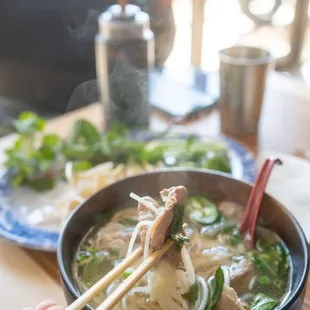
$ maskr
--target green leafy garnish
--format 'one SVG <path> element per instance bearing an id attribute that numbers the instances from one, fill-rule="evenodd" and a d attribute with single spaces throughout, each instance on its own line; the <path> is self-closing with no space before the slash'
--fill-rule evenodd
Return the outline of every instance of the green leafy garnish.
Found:
<path id="1" fill-rule="evenodd" d="M 185 236 L 180 233 L 172 235 L 172 239 L 177 243 L 181 245 L 191 244 L 190 243 L 190 242 L 189 238 Z"/>
<path id="2" fill-rule="evenodd" d="M 223 290 L 224 284 L 224 275 L 222 270 L 220 267 L 216 270 L 215 275 L 210 281 L 210 282 L 212 289 L 213 294 L 212 295 L 211 305 L 211 309 L 215 306 L 216 306 L 221 296 Z"/>
<path id="3" fill-rule="evenodd" d="M 260 293 L 256 295 L 252 304 L 251 305 L 250 309 L 253 310 L 271 310 L 275 308 L 277 306 L 278 302 L 278 301 L 265 295 L 261 293 Z"/>
<path id="4" fill-rule="evenodd" d="M 49 134 L 43 134 L 42 132 L 44 128 L 44 120 L 30 112 L 24 112 L 14 124 L 19 135 L 13 146 L 5 151 L 7 158 L 5 162 L 5 166 L 11 173 L 11 183 L 14 188 L 22 184 L 27 185 L 39 191 L 53 188 L 56 183 L 56 179 L 60 168 L 57 164 L 57 159 L 58 153 L 61 147 L 61 142 L 57 135 Z"/>
<path id="5" fill-rule="evenodd" d="M 73 171 L 85 171 L 90 169 L 91 167 L 92 169 L 92 164 L 88 161 L 76 161 L 78 162 L 74 162 L 72 168 Z"/>
<path id="6" fill-rule="evenodd" d="M 171 226 L 171 234 L 174 235 L 180 233 L 183 229 L 183 219 L 185 206 L 177 204 L 174 208 L 173 210 L 174 214 L 172 222 L 170 228 Z"/>
<path id="7" fill-rule="evenodd" d="M 134 272 L 134 269 L 133 268 L 129 268 L 125 270 L 122 275 L 123 278 L 126 279 Z"/>
<path id="8" fill-rule="evenodd" d="M 37 132 L 42 132 L 45 126 L 45 121 L 34 113 L 30 112 L 22 112 L 17 120 L 13 123 L 18 133 L 25 135 L 32 135 L 36 133 Z"/>
<path id="9" fill-rule="evenodd" d="M 174 214 L 172 222 L 170 225 L 171 237 L 175 242 L 175 245 L 176 243 L 178 249 L 181 250 L 181 246 L 186 244 L 190 244 L 189 240 L 186 236 L 182 234 L 183 230 L 183 219 L 185 206 L 177 204 L 174 208 L 173 210 Z"/>
<path id="10" fill-rule="evenodd" d="M 97 253 L 97 254 L 92 257 L 92 259 L 85 264 L 82 271 L 82 277 L 83 281 L 87 284 L 88 287 L 91 286 L 98 281 L 107 273 L 111 270 L 113 269 L 113 265 L 111 261 L 108 259 L 107 255 L 101 255 Z"/>
<path id="11" fill-rule="evenodd" d="M 197 281 L 195 283 L 190 286 L 189 291 L 187 294 L 187 298 L 190 304 L 193 305 L 196 301 L 198 297 L 199 289 L 199 285 Z"/>
<path id="12" fill-rule="evenodd" d="M 159 164 L 173 167 L 177 166 L 190 167 L 206 167 L 212 169 L 216 169 L 227 172 L 229 163 L 226 146 L 218 143 L 201 141 L 190 135 L 187 140 L 178 139 L 174 140 L 154 140 L 150 142 L 138 141 L 131 138 L 129 129 L 119 124 L 115 124 L 111 130 L 102 135 L 92 123 L 84 119 L 80 119 L 75 122 L 66 140 L 62 140 L 56 134 L 44 134 L 45 121 L 37 115 L 31 112 L 23 112 L 14 123 L 18 136 L 14 145 L 6 151 L 6 160 L 5 165 L 10 172 L 12 186 L 17 187 L 21 185 L 26 185 L 40 191 L 51 189 L 64 174 L 64 168 L 67 161 L 73 161 L 73 171 L 82 171 L 87 170 L 98 164 L 111 161 L 115 164 L 137 164 L 144 167 L 148 164 L 155 165 Z"/>
<path id="13" fill-rule="evenodd" d="M 77 253 L 76 257 L 76 261 L 77 261 L 79 265 L 83 265 L 88 262 L 88 261 L 92 259 L 93 255 L 91 252 L 85 251 L 81 251 Z"/>
<path id="14" fill-rule="evenodd" d="M 268 286 L 272 283 L 271 279 L 267 276 L 265 275 L 263 275 L 257 278 L 259 279 L 257 280 L 259 284 L 261 284 L 263 286 Z"/>
<path id="15" fill-rule="evenodd" d="M 231 173 L 231 168 L 229 158 L 226 152 L 217 152 L 219 153 L 214 153 L 212 157 L 208 159 L 206 164 L 205 167 L 207 169 L 220 171 L 228 173 Z"/>
<path id="16" fill-rule="evenodd" d="M 212 295 L 209 296 L 207 304 L 205 308 L 205 310 L 214 310 L 217 305 L 220 299 L 224 286 L 224 275 L 222 270 L 220 266 L 216 271 L 214 276 L 209 279 L 208 282 L 208 286 L 212 286 L 210 287 L 211 289 Z"/>
<path id="17" fill-rule="evenodd" d="M 76 121 L 73 127 L 70 132 L 68 139 L 65 142 L 62 150 L 65 157 L 70 160 L 92 160 L 96 155 L 96 154 L 100 149 L 101 136 L 99 132 L 93 124 L 83 119 L 79 119 L 81 120 Z"/>
<path id="18" fill-rule="evenodd" d="M 229 235 L 228 240 L 231 246 L 235 247 L 240 244 L 242 239 L 241 238 L 239 231 L 236 229 L 232 231 Z"/>

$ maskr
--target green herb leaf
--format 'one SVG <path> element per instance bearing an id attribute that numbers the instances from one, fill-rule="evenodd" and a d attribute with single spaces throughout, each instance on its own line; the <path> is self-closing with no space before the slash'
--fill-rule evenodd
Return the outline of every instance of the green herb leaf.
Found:
<path id="1" fill-rule="evenodd" d="M 171 235 L 171 236 L 174 241 L 180 245 L 186 245 L 190 244 L 190 242 L 189 238 L 185 236 L 180 233 L 177 234 L 173 235 Z"/>
<path id="2" fill-rule="evenodd" d="M 211 158 L 209 158 L 205 166 L 206 169 L 215 170 L 227 173 L 231 173 L 231 168 L 229 158 L 227 154 L 227 152 L 217 152 L 219 153 L 215 153 Z"/>
<path id="3" fill-rule="evenodd" d="M 93 254 L 89 252 L 85 251 L 81 251 L 77 253 L 76 257 L 76 261 L 77 261 L 79 265 L 83 265 L 93 257 Z"/>
<path id="4" fill-rule="evenodd" d="M 228 240 L 231 246 L 235 247 L 239 245 L 241 241 L 241 237 L 239 232 L 236 228 L 231 234 L 229 234 Z"/>
<path id="5" fill-rule="evenodd" d="M 58 149 L 61 145 L 61 141 L 59 137 L 55 134 L 47 134 L 43 136 L 42 143 L 43 145 L 52 149 Z"/>
<path id="6" fill-rule="evenodd" d="M 56 183 L 56 179 L 52 178 L 48 178 L 48 179 L 35 180 L 31 181 L 27 181 L 26 185 L 33 189 L 39 192 L 43 192 L 44 191 L 49 190 L 55 187 Z"/>
<path id="7" fill-rule="evenodd" d="M 73 171 L 85 171 L 90 169 L 91 167 L 92 169 L 92 164 L 88 161 L 76 161 L 78 162 L 74 162 L 72 168 Z"/>
<path id="8" fill-rule="evenodd" d="M 275 271 L 273 269 L 268 261 L 268 254 L 263 253 L 259 254 L 257 253 L 253 253 L 252 258 L 254 264 L 256 268 L 260 271 L 269 275 L 273 277 L 275 277 L 277 276 Z"/>
<path id="9" fill-rule="evenodd" d="M 99 132 L 95 126 L 91 123 L 88 121 L 84 119 L 80 119 L 75 122 L 68 138 L 68 142 L 71 144 L 86 145 L 91 146 L 96 143 L 100 142 L 101 138 L 101 136 Z"/>
<path id="10" fill-rule="evenodd" d="M 259 283 L 263 286 L 268 286 L 272 283 L 271 279 L 267 276 L 265 275 L 263 275 L 258 278 L 258 283 Z"/>
<path id="11" fill-rule="evenodd" d="M 43 130 L 45 126 L 45 121 L 37 115 L 35 113 L 29 112 L 24 112 L 19 115 L 18 121 L 17 119 L 14 123 L 14 125 L 18 133 L 30 135 Z"/>
<path id="12" fill-rule="evenodd" d="M 97 255 L 94 255 L 92 259 L 83 266 L 82 274 L 82 278 L 84 282 L 88 284 L 90 286 L 97 282 L 99 280 L 107 273 L 113 268 L 113 265 L 109 259 L 104 255 L 101 256 L 96 254 Z"/>
<path id="13" fill-rule="evenodd" d="M 256 295 L 252 304 L 251 305 L 250 309 L 253 310 L 271 310 L 275 308 L 277 306 L 278 302 L 278 301 L 265 295 L 261 293 L 260 293 Z"/>
<path id="14" fill-rule="evenodd" d="M 175 235 L 183 231 L 183 219 L 185 206 L 177 204 L 173 209 L 173 212 L 174 214 L 172 222 L 170 226 L 171 228 L 171 235 Z"/>
<path id="15" fill-rule="evenodd" d="M 196 282 L 190 286 L 189 291 L 187 295 L 187 298 L 190 304 L 193 305 L 196 301 L 198 297 L 199 291 L 199 284 L 196 280 Z"/>
<path id="16" fill-rule="evenodd" d="M 212 295 L 210 302 L 211 303 L 208 303 L 206 310 L 212 309 L 216 306 L 220 299 L 224 286 L 224 275 L 222 270 L 219 266 L 216 271 L 214 277 L 213 277 L 209 280 L 210 286 L 211 284 L 213 294 Z"/>
<path id="17" fill-rule="evenodd" d="M 122 275 L 123 278 L 126 279 L 134 272 L 134 269 L 133 268 L 129 268 L 125 270 Z"/>

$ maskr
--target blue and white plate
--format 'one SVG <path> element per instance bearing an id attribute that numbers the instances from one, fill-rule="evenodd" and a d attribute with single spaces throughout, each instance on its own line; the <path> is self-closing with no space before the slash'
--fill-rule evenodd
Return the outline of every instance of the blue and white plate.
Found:
<path id="1" fill-rule="evenodd" d="M 24 188 L 12 191 L 10 188 L 8 175 L 4 174 L 0 179 L 0 237 L 3 237 L 21 246 L 40 250 L 44 251 L 55 252 L 57 248 L 59 233 L 50 223 L 48 225 L 39 227 L 34 225 L 30 225 L 29 222 L 25 222 L 25 213 L 29 211 L 27 208 L 37 208 L 42 203 L 53 203 L 48 199 L 52 199 L 53 195 L 64 185 L 60 184 L 57 189 L 47 193 L 41 194 L 34 192 Z M 235 178 L 250 181 L 254 180 L 256 172 L 254 159 L 252 155 L 248 150 L 238 143 L 224 136 L 223 140 L 228 146 L 232 167 L 232 174 Z"/>

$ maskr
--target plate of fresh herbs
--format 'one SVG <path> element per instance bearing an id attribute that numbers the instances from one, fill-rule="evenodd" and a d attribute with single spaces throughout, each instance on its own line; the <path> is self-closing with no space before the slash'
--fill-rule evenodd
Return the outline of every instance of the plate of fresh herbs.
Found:
<path id="1" fill-rule="evenodd" d="M 130 132 L 125 126 L 118 125 L 103 134 L 90 122 L 84 119 L 77 120 L 74 124 L 65 140 L 61 139 L 58 135 L 45 132 L 45 120 L 30 112 L 24 112 L 14 123 L 17 133 L 16 141 L 10 148 L 5 151 L 6 159 L 3 165 L 4 174 L 0 179 L 0 236 L 4 237 L 23 246 L 48 251 L 56 251 L 59 232 L 63 223 L 71 212 L 82 202 L 101 188 L 123 178 L 137 174 L 162 168 L 184 167 L 209 169 L 231 174 L 236 178 L 252 181 L 255 175 L 255 165 L 252 155 L 242 146 L 236 142 L 226 137 L 216 140 L 208 139 L 204 137 L 195 135 L 184 135 L 171 133 L 164 135 L 147 131 Z"/>

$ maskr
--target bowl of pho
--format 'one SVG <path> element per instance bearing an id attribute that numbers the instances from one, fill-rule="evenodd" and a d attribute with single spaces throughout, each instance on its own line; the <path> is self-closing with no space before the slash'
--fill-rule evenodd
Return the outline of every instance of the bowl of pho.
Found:
<path id="1" fill-rule="evenodd" d="M 104 188 L 82 203 L 70 217 L 64 227 L 59 241 L 58 260 L 64 291 L 69 305 L 140 246 L 143 251 L 142 256 L 116 280 L 112 283 L 88 304 L 85 309 L 94 309 L 124 281 L 128 278 L 137 267 L 153 252 L 161 248 L 167 238 L 173 239 L 173 244 L 162 257 L 125 296 L 113 309 L 126 310 L 136 309 L 173 310 L 193 309 L 202 310 L 242 310 L 301 309 L 308 273 L 308 248 L 306 239 L 298 223 L 289 212 L 277 201 L 265 193 L 256 230 L 254 249 L 250 244 L 248 236 L 240 234 L 238 229 L 251 188 L 250 184 L 236 180 L 224 174 L 202 170 L 175 169 L 147 173 L 125 179 Z"/>

